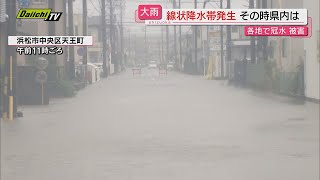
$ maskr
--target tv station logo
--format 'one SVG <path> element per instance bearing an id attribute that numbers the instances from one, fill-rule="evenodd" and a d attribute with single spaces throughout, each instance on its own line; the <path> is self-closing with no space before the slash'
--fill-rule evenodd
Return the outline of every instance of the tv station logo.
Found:
<path id="1" fill-rule="evenodd" d="M 31 9 L 23 8 L 25 9 L 20 9 L 16 17 L 18 19 L 44 19 L 44 21 L 59 21 L 60 17 L 62 16 L 62 12 L 51 12 L 51 9 Z"/>

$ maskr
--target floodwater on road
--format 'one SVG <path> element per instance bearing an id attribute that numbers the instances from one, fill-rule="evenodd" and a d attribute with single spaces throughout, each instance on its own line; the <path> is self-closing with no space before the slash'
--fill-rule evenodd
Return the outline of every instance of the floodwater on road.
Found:
<path id="1" fill-rule="evenodd" d="M 264 94 L 227 85 L 224 81 L 207 81 L 203 77 L 186 75 L 171 72 L 160 77 L 157 70 L 144 69 L 142 74 L 133 76 L 131 71 L 118 75 L 111 76 L 80 91 L 76 97 L 67 99 L 54 99 L 49 106 L 31 106 L 21 107 L 25 117 L 17 119 L 12 122 L 1 122 L 1 176 L 3 180 L 109 180 L 210 180 L 214 179 L 225 180 L 319 180 L 319 105 L 308 102 L 304 103 L 296 103 L 289 98 L 268 94 Z"/>

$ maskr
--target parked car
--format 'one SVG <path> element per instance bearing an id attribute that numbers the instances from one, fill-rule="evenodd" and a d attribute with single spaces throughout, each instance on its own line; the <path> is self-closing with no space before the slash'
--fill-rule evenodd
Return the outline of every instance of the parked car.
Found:
<path id="1" fill-rule="evenodd" d="M 170 71 L 174 70 L 174 62 L 169 62 L 167 65 L 167 69 Z"/>

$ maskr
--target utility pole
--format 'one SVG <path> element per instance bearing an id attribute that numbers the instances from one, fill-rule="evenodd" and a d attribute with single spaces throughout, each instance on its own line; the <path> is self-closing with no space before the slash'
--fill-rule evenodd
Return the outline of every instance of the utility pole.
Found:
<path id="1" fill-rule="evenodd" d="M 6 50 L 2 53 L 4 53 L 4 58 L 0 55 L 0 119 L 2 118 L 3 108 L 3 103 L 4 105 L 3 98 L 3 78 L 2 63 L 2 59 L 5 59 L 6 58 L 5 56 L 7 45 L 7 44 L 6 42 L 4 49 Z M 7 25 L 2 25 L 7 22 L 1 22 L 0 20 L 0 23 L 4 23 L 2 24 L 0 24 L 1 25 L 0 28 L 0 34 L 2 34 L 6 35 L 6 30 L 2 29 L 7 27 L 5 26 Z M 0 2 L 1 5 L 5 4 L 5 0 L 4 2 Z"/>
<path id="2" fill-rule="evenodd" d="M 197 65 L 198 61 L 197 60 L 197 45 L 198 31 L 197 33 L 198 29 L 197 26 L 194 26 L 194 42 L 195 54 L 194 52 L 195 56 L 195 66 L 194 70 L 195 68 L 195 70 L 196 75 L 198 70 Z M 194 0 L 194 4 L 196 10 L 197 8 L 197 0 Z"/>
<path id="3" fill-rule="evenodd" d="M 181 66 L 182 67 L 181 65 L 182 61 L 182 36 L 181 38 L 182 32 L 182 28 L 180 24 L 179 27 L 179 54 L 180 52 L 179 61 L 179 70 Z M 181 9 L 181 0 L 179 0 L 179 9 Z"/>
<path id="4" fill-rule="evenodd" d="M 1 72 L 0 77 L 1 75 L 1 80 L 0 88 L 2 88 L 1 93 L 1 99 L 0 103 L 2 104 L 2 112 L 1 110 L 3 120 L 5 120 L 7 119 L 8 105 L 8 98 L 7 93 L 8 87 L 7 89 L 8 75 L 8 60 L 7 60 L 9 57 L 8 53 L 10 46 L 8 46 L 8 27 L 9 23 L 7 19 L 4 23 L 4 26 L 1 26 L 0 29 L 3 28 L 1 29 L 5 32 L 1 32 L 6 38 L 4 39 L 5 43 L 5 49 L 3 58 L 4 64 L 3 72 Z M 9 12 L 9 4 L 7 3 L 10 3 L 9 0 L 5 0 L 3 5 L 4 5 L 5 12 Z M 0 61 L 0 65 L 1 67 L 1 63 Z"/>
<path id="5" fill-rule="evenodd" d="M 135 33 L 134 40 L 134 65 L 136 65 L 136 61 L 137 57 L 136 59 L 137 53 L 137 38 Z"/>
<path id="6" fill-rule="evenodd" d="M 116 68 L 117 68 L 116 64 L 117 66 L 116 59 L 114 57 L 115 46 L 114 45 L 114 39 L 115 41 L 114 34 L 115 36 L 113 29 L 113 5 L 112 1 L 114 0 L 109 0 L 110 2 L 110 10 L 109 8 L 110 14 L 110 48 L 111 58 L 111 62 L 115 63 L 114 64 L 114 68 L 116 74 L 117 70 Z"/>
<path id="7" fill-rule="evenodd" d="M 256 63 L 256 39 L 254 36 L 251 36 L 250 39 L 250 45 L 251 61 L 252 63 Z M 254 9 L 254 0 L 249 0 L 249 7 L 250 9 Z"/>
<path id="8" fill-rule="evenodd" d="M 174 62 L 176 66 L 177 64 L 177 43 L 176 30 L 176 26 L 174 26 Z M 173 0 L 173 8 L 176 9 L 176 0 Z"/>
<path id="9" fill-rule="evenodd" d="M 127 58 L 127 62 L 126 62 L 127 64 L 129 57 L 130 59 L 130 61 L 132 57 L 130 56 L 132 55 L 131 50 L 131 34 L 130 30 L 128 30 L 129 36 L 129 42 L 128 53 L 129 51 Z"/>
<path id="10" fill-rule="evenodd" d="M 6 57 L 7 51 L 7 47 L 8 49 L 7 42 L 7 38 L 5 38 L 3 39 L 4 43 L 4 50 L 0 56 L 0 116 L 1 114 L 0 119 L 2 118 L 7 119 L 3 117 L 5 116 L 4 112 L 6 112 L 4 108 L 5 108 L 5 104 L 6 104 L 4 100 L 7 97 L 4 97 L 5 92 L 4 85 L 5 69 L 3 65 L 6 60 L 7 56 Z M 7 34 L 7 25 L 8 23 L 6 18 L 2 19 L 0 19 L 0 34 L 3 34 L 4 37 L 8 37 Z M 7 6 L 6 4 L 6 0 L 0 1 L 0 11 L 8 12 L 6 10 Z"/>
<path id="11" fill-rule="evenodd" d="M 101 32 L 103 40 L 102 39 L 103 48 L 102 53 L 103 69 L 103 77 L 108 77 L 107 62 L 107 50 L 106 33 L 106 18 L 105 20 L 106 14 L 106 5 L 105 0 L 101 0 L 101 31 L 103 32 Z"/>
<path id="12" fill-rule="evenodd" d="M 206 29 L 206 35 L 207 39 L 206 44 L 206 54 L 205 52 L 208 64 L 209 67 L 209 60 L 210 50 L 209 43 L 210 45 L 209 40 L 209 27 L 207 24 Z M 205 0 L 204 4 L 203 5 L 203 9 L 205 9 L 206 5 L 206 4 L 210 2 L 210 0 Z M 204 69 L 205 67 L 205 61 L 204 63 Z M 204 45 L 203 48 L 205 48 Z"/>
<path id="13" fill-rule="evenodd" d="M 9 84 L 6 89 L 8 93 L 7 96 L 8 99 L 5 101 L 8 103 L 6 107 L 7 107 L 6 111 L 7 110 L 9 117 L 10 121 L 11 119 L 12 121 L 17 111 L 17 99 L 16 95 L 17 81 L 16 71 L 17 63 L 17 54 L 14 46 L 8 46 L 8 51 L 6 59 L 6 70 L 7 68 L 6 75 L 5 84 Z M 9 18 L 8 25 L 8 36 L 15 36 L 16 34 L 16 9 L 17 5 L 16 1 L 8 0 L 7 1 L 7 10 Z"/>
<path id="14" fill-rule="evenodd" d="M 163 28 L 161 25 L 161 62 L 162 64 L 164 60 L 164 56 L 163 58 L 164 54 L 164 37 Z"/>
<path id="15" fill-rule="evenodd" d="M 227 35 L 226 50 L 227 62 L 231 62 L 231 51 L 232 53 L 231 48 L 231 27 L 229 24 L 226 28 L 228 29 L 226 29 L 227 31 Z M 227 0 L 227 9 L 230 9 L 231 7 L 231 5 L 230 0 Z M 227 76 L 229 76 L 230 72 L 228 72 Z"/>
<path id="16" fill-rule="evenodd" d="M 48 32 L 50 36 L 54 36 L 55 34 L 55 23 L 50 23 L 49 21 L 48 26 Z M 55 1 L 48 1 L 48 6 L 51 10 L 52 8 L 53 13 L 55 10 Z M 55 56 L 54 57 L 55 59 Z"/>
<path id="17" fill-rule="evenodd" d="M 262 40 L 263 38 L 259 36 L 257 37 L 256 38 L 257 43 L 256 46 L 256 57 L 257 55 L 256 59 L 256 63 L 257 63 L 261 62 L 262 56 L 261 57 L 262 53 L 261 55 L 262 49 Z M 261 8 L 261 2 L 260 0 L 256 0 L 256 7 L 254 8 L 259 9 Z"/>
<path id="18" fill-rule="evenodd" d="M 74 46 L 69 46 L 69 70 L 70 80 L 74 80 L 75 76 L 75 65 L 74 50 Z M 68 9 L 69 31 L 69 36 L 74 36 L 74 31 L 73 14 L 73 0 L 68 0 Z"/>
<path id="19" fill-rule="evenodd" d="M 83 36 L 87 36 L 87 0 L 83 0 Z M 86 82 L 87 72 L 87 46 L 84 46 L 83 48 L 84 52 L 83 56 L 82 63 L 84 66 L 85 71 L 84 69 L 84 71 L 85 85 L 87 81 Z"/>
<path id="20" fill-rule="evenodd" d="M 166 26 L 166 58 L 165 62 L 168 62 L 169 58 L 169 28 L 170 27 Z"/>
<path id="21" fill-rule="evenodd" d="M 145 49 L 144 58 L 144 63 L 147 63 L 147 51 L 148 53 L 147 48 L 148 48 L 147 41 L 147 26 L 145 26 L 144 37 L 144 44 L 145 46 L 144 51 Z"/>
<path id="22" fill-rule="evenodd" d="M 221 78 L 224 78 L 224 46 L 223 48 L 224 44 L 224 38 L 223 36 L 224 32 L 223 34 L 224 29 L 223 26 L 220 26 L 220 45 L 221 49 L 220 53 L 221 63 L 220 61 L 221 67 Z M 220 0 L 220 9 L 223 9 L 223 0 Z"/>
<path id="23" fill-rule="evenodd" d="M 120 62 L 121 62 L 120 64 L 122 67 L 123 63 L 123 13 L 122 15 L 123 11 L 122 0 L 120 0 L 120 37 L 121 35 L 120 40 Z"/>
<path id="24" fill-rule="evenodd" d="M 263 53 L 262 51 L 263 57 L 263 61 L 267 61 L 268 59 L 268 54 L 267 50 L 268 42 L 268 36 L 263 36 L 262 39 L 263 43 L 262 41 L 262 49 Z M 262 3 L 262 9 L 266 9 L 268 8 L 267 5 L 267 0 L 263 0 Z"/>
<path id="25" fill-rule="evenodd" d="M 161 58 L 162 55 L 161 50 L 161 42 L 158 42 L 159 53 L 160 65 L 162 61 Z"/>

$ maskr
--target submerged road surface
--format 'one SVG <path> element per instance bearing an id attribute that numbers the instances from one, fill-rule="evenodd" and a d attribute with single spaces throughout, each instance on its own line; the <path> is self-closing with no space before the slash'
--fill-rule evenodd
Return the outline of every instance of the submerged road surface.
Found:
<path id="1" fill-rule="evenodd" d="M 3 180 L 145 180 L 307 180 L 319 180 L 319 105 L 311 103 L 298 103 L 293 100 L 273 95 L 268 95 L 230 86 L 220 81 L 207 81 L 200 77 L 172 73 L 159 78 L 157 70 L 144 70 L 143 74 L 133 77 L 131 72 L 113 76 L 88 87 L 80 92 L 73 98 L 52 100 L 50 106 L 38 107 L 21 107 L 25 117 L 11 122 L 2 122 L 1 131 L 1 176 Z"/>

